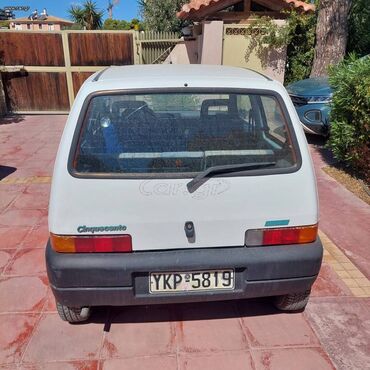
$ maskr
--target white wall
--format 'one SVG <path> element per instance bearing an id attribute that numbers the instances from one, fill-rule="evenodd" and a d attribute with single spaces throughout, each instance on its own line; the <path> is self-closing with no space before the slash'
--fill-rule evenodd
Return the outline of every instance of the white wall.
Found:
<path id="1" fill-rule="evenodd" d="M 200 59 L 201 64 L 211 64 L 222 65 L 223 34 L 223 21 L 203 21 L 203 37 L 202 44 L 201 61 Z"/>
<path id="2" fill-rule="evenodd" d="M 164 63 L 181 64 L 198 64 L 199 55 L 198 50 L 198 44 L 197 40 L 187 40 L 183 41 L 176 45 L 167 58 Z"/>

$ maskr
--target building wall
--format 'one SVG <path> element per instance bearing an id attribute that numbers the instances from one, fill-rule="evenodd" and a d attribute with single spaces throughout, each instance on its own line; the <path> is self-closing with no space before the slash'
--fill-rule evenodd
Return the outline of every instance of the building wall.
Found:
<path id="1" fill-rule="evenodd" d="M 274 49 L 269 49 L 268 52 L 260 53 L 255 42 L 251 36 L 247 35 L 245 31 L 248 26 L 245 24 L 225 24 L 221 21 L 202 21 L 202 34 L 196 35 L 195 39 L 187 40 L 177 45 L 166 60 L 167 63 L 182 64 L 220 64 L 253 69 L 283 83 L 284 78 L 286 59 L 286 48 Z M 280 20 L 276 20 L 277 24 L 284 25 L 286 21 Z"/>
<path id="2" fill-rule="evenodd" d="M 184 40 L 184 42 L 178 44 L 171 52 L 169 56 L 166 60 L 167 63 L 182 64 L 213 64 L 222 65 L 223 21 L 204 21 L 201 28 L 202 32 L 193 39 Z"/>
<path id="3" fill-rule="evenodd" d="M 286 58 L 286 48 L 276 49 L 270 49 L 261 53 L 251 35 L 245 35 L 245 29 L 248 25 L 236 24 L 228 24 L 224 26 L 224 35 L 222 64 L 227 65 L 249 68 L 262 73 L 278 81 L 283 82 L 284 78 Z M 278 24 L 283 25 L 285 21 L 276 21 Z"/>
<path id="4" fill-rule="evenodd" d="M 186 40 L 188 41 L 183 41 L 177 44 L 171 52 L 169 56 L 166 58 L 165 63 L 178 64 L 198 64 L 198 44 L 197 40 Z"/>
<path id="5" fill-rule="evenodd" d="M 61 30 L 61 26 L 60 24 L 50 23 L 47 24 L 43 23 L 22 23 L 20 24 L 14 23 L 11 25 L 11 29 L 26 31 L 29 30 L 33 30 L 52 31 L 56 31 Z"/>
<path id="6" fill-rule="evenodd" d="M 223 21 L 203 21 L 203 29 L 202 36 L 203 34 L 202 44 L 201 59 L 201 64 L 214 64 L 218 65 L 222 64 L 222 54 L 223 30 Z"/>

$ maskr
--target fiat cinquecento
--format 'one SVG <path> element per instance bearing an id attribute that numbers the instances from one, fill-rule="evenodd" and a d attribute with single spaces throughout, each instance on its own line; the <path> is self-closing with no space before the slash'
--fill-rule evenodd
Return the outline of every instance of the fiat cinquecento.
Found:
<path id="1" fill-rule="evenodd" d="M 304 309 L 321 265 L 323 249 L 318 236 L 318 205 L 315 178 L 308 147 L 298 116 L 287 92 L 281 84 L 253 71 L 240 68 L 198 65 L 139 66 L 110 67 L 91 76 L 82 86 L 71 109 L 58 150 L 53 177 L 49 211 L 50 238 L 46 250 L 47 273 L 61 319 L 71 322 L 86 321 L 93 306 L 115 306 L 210 301 L 270 296 L 278 309 L 291 311 Z"/>

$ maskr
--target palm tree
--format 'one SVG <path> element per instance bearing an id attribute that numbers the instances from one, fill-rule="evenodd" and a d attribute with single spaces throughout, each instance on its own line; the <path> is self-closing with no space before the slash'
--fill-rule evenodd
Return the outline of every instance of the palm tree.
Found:
<path id="1" fill-rule="evenodd" d="M 81 26 L 85 29 L 90 30 L 100 29 L 102 26 L 102 19 L 104 12 L 98 9 L 96 3 L 91 0 L 86 0 L 82 6 L 78 5 L 72 5 L 69 11 L 70 17 L 73 21 Z"/>

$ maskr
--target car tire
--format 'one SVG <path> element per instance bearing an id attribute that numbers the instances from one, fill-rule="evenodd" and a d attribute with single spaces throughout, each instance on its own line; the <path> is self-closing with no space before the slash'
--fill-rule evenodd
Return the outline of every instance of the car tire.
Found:
<path id="1" fill-rule="evenodd" d="M 76 308 L 72 307 L 65 306 L 58 302 L 56 302 L 57 310 L 60 317 L 63 321 L 67 321 L 70 323 L 76 323 L 86 321 L 90 316 L 91 308 L 89 307 Z"/>
<path id="2" fill-rule="evenodd" d="M 274 306 L 278 309 L 282 311 L 299 311 L 304 310 L 308 302 L 311 290 L 310 289 L 303 292 L 293 293 L 285 295 L 274 297 Z"/>

